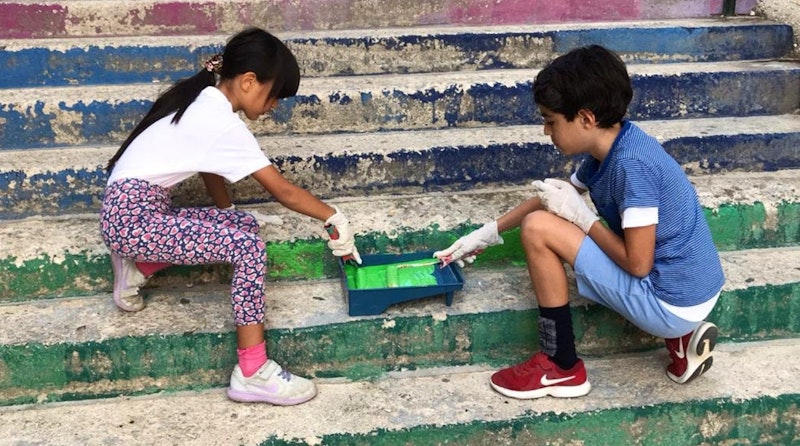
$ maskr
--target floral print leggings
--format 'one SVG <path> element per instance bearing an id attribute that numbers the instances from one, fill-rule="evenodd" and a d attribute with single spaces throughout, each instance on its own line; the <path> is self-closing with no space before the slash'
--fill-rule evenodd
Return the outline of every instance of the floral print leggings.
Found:
<path id="1" fill-rule="evenodd" d="M 125 258 L 140 262 L 156 263 L 161 262 L 182 265 L 196 265 L 218 263 L 228 263 L 233 265 L 233 277 L 231 287 L 231 296 L 235 326 L 264 323 L 264 284 L 266 265 L 266 247 L 258 234 L 259 226 L 254 217 L 244 212 L 214 208 L 172 208 L 169 189 L 138 179 L 121 179 L 109 185 L 106 189 L 101 210 L 100 227 L 103 240 L 110 250 Z"/>

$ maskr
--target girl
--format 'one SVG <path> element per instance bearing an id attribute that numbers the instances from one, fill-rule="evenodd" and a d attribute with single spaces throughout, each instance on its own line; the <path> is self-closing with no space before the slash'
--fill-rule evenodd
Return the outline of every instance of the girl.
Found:
<path id="1" fill-rule="evenodd" d="M 212 57 L 198 74 L 179 82 L 162 94 L 108 163 L 109 178 L 104 196 L 100 220 L 103 240 L 110 249 L 114 276 L 113 300 L 124 311 L 139 311 L 145 307 L 138 289 L 153 273 L 171 264 L 194 265 L 226 262 L 233 265 L 231 296 L 237 336 L 238 363 L 233 370 L 227 396 L 237 401 L 292 405 L 308 401 L 316 395 L 316 387 L 311 381 L 293 375 L 267 357 L 264 338 L 264 287 L 266 252 L 264 243 L 258 235 L 259 225 L 254 215 L 235 210 L 224 182 L 236 182 L 250 175 L 284 206 L 335 227 L 339 237 L 327 243 L 336 256 L 350 256 L 361 263 L 348 219 L 334 207 L 327 205 L 306 190 L 291 183 L 273 166 L 236 112 L 242 111 L 251 121 L 271 111 L 280 99 L 296 95 L 300 76 L 298 64 L 289 49 L 278 39 L 264 30 L 252 28 L 235 35 L 227 44 L 222 54 Z M 172 208 L 169 190 L 196 173 L 200 174 L 216 208 Z"/>

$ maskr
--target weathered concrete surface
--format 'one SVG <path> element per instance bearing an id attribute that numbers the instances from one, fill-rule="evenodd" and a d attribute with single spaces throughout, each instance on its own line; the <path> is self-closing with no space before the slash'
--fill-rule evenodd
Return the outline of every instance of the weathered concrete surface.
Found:
<path id="1" fill-rule="evenodd" d="M 800 0 L 758 0 L 757 5 L 753 12 L 759 15 L 792 26 L 794 30 L 794 58 L 800 58 Z"/>
<path id="2" fill-rule="evenodd" d="M 225 386 L 235 357 L 235 343 L 226 286 L 207 285 L 186 289 L 186 285 L 148 291 L 148 308 L 136 314 L 118 312 L 107 295 L 0 306 L 0 315 L 10 329 L 0 332 L 0 405 L 49 402 Z M 395 370 L 474 364 L 500 364 L 518 361 L 531 353 L 537 343 L 537 314 L 530 282 L 523 267 L 507 267 L 497 271 L 471 268 L 465 272 L 465 289 L 456 293 L 452 307 L 446 307 L 442 296 L 393 306 L 377 316 L 349 317 L 339 280 L 288 282 L 267 285 L 267 337 L 270 356 L 309 377 L 342 377 L 361 380 Z M 720 326 L 720 342 L 738 342 L 800 336 L 800 270 L 794 267 L 800 260 L 799 248 L 740 251 L 721 254 L 727 279 L 719 304 L 709 318 Z M 582 355 L 596 356 L 661 348 L 662 341 L 645 334 L 614 313 L 577 297 L 573 288 L 573 318 L 577 347 Z"/>
<path id="3" fill-rule="evenodd" d="M 455 191 L 487 186 L 516 185 L 535 178 L 568 176 L 574 167 L 574 160 L 562 156 L 543 133 L 541 126 L 525 125 L 504 127 L 324 135 L 262 137 L 260 141 L 265 153 L 291 181 L 327 199 L 345 196 L 421 193 L 428 191 Z M 644 130 L 657 137 L 672 156 L 693 176 L 729 171 L 765 171 L 800 168 L 800 115 L 779 115 L 637 122 Z M 10 219 L 41 215 L 62 215 L 98 211 L 107 177 L 103 167 L 117 147 L 70 147 L 54 149 L 0 150 L 0 218 Z M 173 192 L 177 205 L 210 205 L 202 181 L 196 178 L 183 184 Z M 261 203 L 271 200 L 254 180 L 246 180 L 231 186 L 236 203 Z"/>
<path id="4" fill-rule="evenodd" d="M 107 250 L 100 237 L 96 213 L 57 217 L 38 217 L 0 222 L 0 300 L 4 301 L 102 292 L 110 288 L 111 275 Z M 436 249 L 446 245 L 470 228 L 495 218 L 530 196 L 531 192 L 527 185 L 507 188 L 488 187 L 466 192 L 458 192 L 352 197 L 333 200 L 352 221 L 362 253 L 401 252 Z M 727 250 L 795 245 L 800 243 L 800 230 L 798 226 L 800 178 L 795 169 L 775 172 L 718 174 L 711 176 L 692 176 L 718 247 Z M 324 243 L 325 235 L 319 222 L 287 210 L 275 202 L 250 206 L 241 206 L 243 210 L 254 209 L 266 214 L 280 216 L 283 225 L 265 225 L 261 233 L 268 246 L 268 276 L 272 279 L 319 278 L 336 274 L 333 258 Z M 206 282 L 226 282 L 230 271 L 205 268 L 179 269 L 164 272 L 163 279 L 154 279 L 153 284 L 166 284 L 189 277 Z M 511 232 L 508 244 L 495 248 L 483 256 L 491 264 L 507 264 L 509 260 L 522 261 L 523 257 L 518 245 L 514 241 L 519 233 Z M 31 240 L 46 240 L 46 243 L 31 243 Z"/>
<path id="5" fill-rule="evenodd" d="M 118 312 L 108 294 L 70 299 L 1 305 L 2 319 L 16 329 L 0 331 L 0 345 L 16 345 L 36 342 L 46 344 L 98 341 L 128 336 L 167 335 L 202 332 L 223 332 L 233 329 L 226 286 L 187 282 L 181 286 L 150 290 L 147 308 L 140 313 Z M 274 283 L 267 284 L 267 326 L 276 329 L 295 329 L 344 323 L 348 321 L 431 315 L 443 320 L 456 315 L 535 308 L 535 297 L 524 267 L 510 267 L 503 270 L 465 269 L 465 289 L 456 293 L 452 307 L 444 306 L 444 299 L 434 298 L 390 307 L 385 313 L 377 316 L 351 317 L 347 315 L 347 305 L 338 279 Z M 731 292 L 755 287 L 776 286 L 800 282 L 800 269 L 793 267 L 800 264 L 800 249 L 794 247 L 728 252 L 721 254 L 727 281 L 723 289 Z M 577 307 L 588 304 L 573 291 L 573 301 Z"/>
<path id="6" fill-rule="evenodd" d="M 0 444 L 103 445 L 128 444 L 237 445 L 282 444 L 279 440 L 298 442 L 291 444 L 348 444 L 335 436 L 358 435 L 349 444 L 373 444 L 402 430 L 411 431 L 411 444 L 445 442 L 435 434 L 436 430 L 480 422 L 482 431 L 493 431 L 502 444 L 531 444 L 531 438 L 564 444 L 583 440 L 603 444 L 638 444 L 646 438 L 649 444 L 723 443 L 729 439 L 736 443 L 788 444 L 782 440 L 796 438 L 798 426 L 796 377 L 800 374 L 800 340 L 717 345 L 713 369 L 695 382 L 681 387 L 664 377 L 665 353 L 588 360 L 586 365 L 593 390 L 588 396 L 575 399 L 510 400 L 492 391 L 487 384 L 491 371 L 484 368 L 452 368 L 393 374 L 371 382 L 319 381 L 320 394 L 309 403 L 291 408 L 228 402 L 221 390 L 158 395 L 150 397 L 111 399 L 101 401 L 0 409 Z M 604 437 L 593 436 L 599 429 L 591 423 L 571 427 L 569 418 L 610 412 Z M 757 411 L 744 419 L 731 414 L 724 402 L 746 405 L 753 399 L 773 410 Z M 686 419 L 648 426 L 648 419 L 660 419 L 659 412 L 682 413 L 687 407 L 700 406 L 700 413 Z M 527 433 L 509 429 L 517 420 L 527 420 Z M 765 374 L 763 364 L 781 364 Z M 719 401 L 706 407 L 702 401 Z"/>
<path id="7" fill-rule="evenodd" d="M 257 136 L 280 133 L 306 134 L 518 125 L 541 122 L 532 99 L 531 84 L 537 70 L 527 69 L 467 72 L 320 78 L 311 78 L 302 82 L 297 96 L 282 101 L 270 116 L 249 123 L 250 128 Z M 654 64 L 629 64 L 635 94 L 629 110 L 629 119 L 638 120 L 705 118 L 730 116 L 775 115 L 795 112 L 800 104 L 800 64 L 789 61 L 735 61 L 729 62 Z M 166 85 L 139 84 L 132 86 L 95 86 L 4 89 L 0 95 L 0 119 L 6 123 L 0 136 L 0 148 L 7 149 L 93 144 L 115 144 L 124 139 Z"/>
<path id="8" fill-rule="evenodd" d="M 574 168 L 574 160 L 565 157 L 556 150 L 540 126 L 525 125 L 474 129 L 450 129 L 351 134 L 261 137 L 260 142 L 265 152 L 290 180 L 324 198 L 365 195 L 423 193 L 427 191 L 455 191 L 483 187 L 521 184 L 535 178 L 567 176 Z M 800 168 L 800 115 L 779 115 L 762 117 L 691 119 L 636 122 L 645 130 L 659 139 L 669 153 L 692 175 L 703 175 L 729 171 L 748 171 L 755 172 Z M 99 211 L 100 202 L 107 178 L 103 166 L 115 151 L 116 147 L 71 147 L 55 149 L 0 150 L 0 218 L 10 219 L 41 215 L 60 215 Z M 174 196 L 176 205 L 210 205 L 202 181 L 196 178 L 175 189 Z M 271 200 L 254 180 L 246 180 L 231 186 L 236 203 L 262 203 Z"/>
<path id="9" fill-rule="evenodd" d="M 629 63 L 705 62 L 727 60 L 773 59 L 784 57 L 792 50 L 792 34 L 789 26 L 752 17 L 734 19 L 695 19 L 579 24 L 478 27 L 436 27 L 357 30 L 296 33 L 280 33 L 298 60 L 303 77 L 454 71 L 541 67 L 559 54 L 575 47 L 591 43 L 604 45 L 616 51 Z M 16 88 L 40 86 L 169 82 L 195 74 L 207 58 L 219 51 L 229 37 L 225 35 L 201 35 L 197 36 L 175 36 L 101 37 L 46 39 L 19 39 L 6 41 L 0 54 L 0 67 L 6 74 L 0 81 L 0 88 Z"/>
<path id="10" fill-rule="evenodd" d="M 273 30 L 365 29 L 440 24 L 463 25 L 495 25 L 649 19 L 702 18 L 722 14 L 720 1 L 663 0 L 622 0 L 588 1 L 577 4 L 566 2 L 543 2 L 539 0 L 416 0 L 412 9 L 404 0 L 386 0 L 379 2 L 368 0 L 265 0 L 240 1 L 222 0 L 213 2 L 181 1 L 137 1 L 106 0 L 102 1 L 75 1 L 48 3 L 32 1 L 0 3 L 0 38 L 67 37 L 102 35 L 232 34 L 245 26 L 254 25 Z M 739 0 L 736 13 L 747 14 L 756 0 Z"/>

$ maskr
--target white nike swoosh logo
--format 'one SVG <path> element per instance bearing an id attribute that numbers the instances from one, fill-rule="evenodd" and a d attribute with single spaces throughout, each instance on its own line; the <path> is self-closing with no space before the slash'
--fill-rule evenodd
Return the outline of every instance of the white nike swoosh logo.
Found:
<path id="1" fill-rule="evenodd" d="M 676 350 L 676 355 L 679 359 L 683 359 L 685 358 L 685 354 L 683 345 L 682 340 L 679 339 L 679 348 L 677 352 Z"/>
<path id="2" fill-rule="evenodd" d="M 575 378 L 575 376 L 563 377 L 565 378 L 550 379 L 545 375 L 543 375 L 540 380 L 540 383 L 544 386 L 549 386 L 567 381 L 568 381 Z"/>

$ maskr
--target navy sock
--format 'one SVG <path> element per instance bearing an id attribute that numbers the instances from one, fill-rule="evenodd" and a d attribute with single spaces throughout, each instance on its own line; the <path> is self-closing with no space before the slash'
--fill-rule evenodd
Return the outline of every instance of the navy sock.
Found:
<path id="1" fill-rule="evenodd" d="M 563 369 L 568 369 L 574 366 L 578 359 L 575 346 L 575 340 L 573 330 L 571 312 L 568 304 L 560 307 L 550 308 L 539 307 L 539 328 L 540 344 L 543 352 L 547 354 L 556 365 Z"/>

